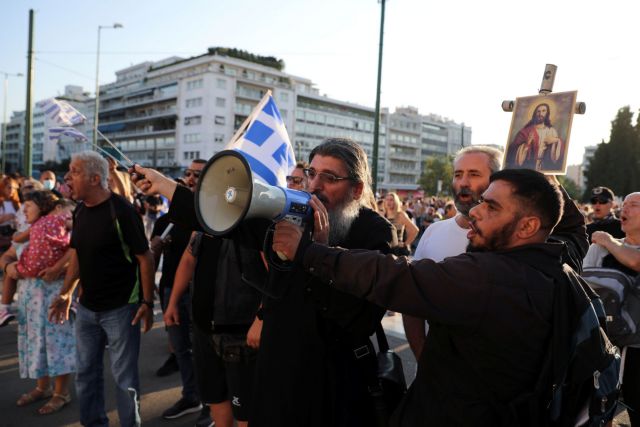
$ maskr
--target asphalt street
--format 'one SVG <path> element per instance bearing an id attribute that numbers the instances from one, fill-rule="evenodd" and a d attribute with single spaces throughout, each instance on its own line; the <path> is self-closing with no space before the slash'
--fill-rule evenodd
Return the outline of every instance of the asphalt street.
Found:
<path id="1" fill-rule="evenodd" d="M 15 402 L 19 396 L 35 386 L 35 381 L 20 379 L 18 369 L 17 342 L 17 326 L 15 322 L 0 329 L 0 427 L 44 427 L 79 426 L 79 411 L 73 388 L 72 393 L 73 399 L 70 404 L 56 414 L 45 416 L 38 415 L 36 411 L 42 403 L 35 403 L 25 407 L 16 407 Z M 153 329 L 143 336 L 139 365 L 141 386 L 141 413 L 144 426 L 163 427 L 182 427 L 193 426 L 198 414 L 191 414 L 175 420 L 163 420 L 161 413 L 179 399 L 181 389 L 179 375 L 175 374 L 162 378 L 156 377 L 155 372 L 162 364 L 168 355 L 166 334 L 159 313 L 156 313 L 156 322 Z M 400 315 L 385 318 L 384 323 L 390 346 L 402 357 L 407 384 L 415 377 L 416 363 L 407 343 L 401 332 Z M 119 426 L 114 397 L 114 387 L 109 372 L 109 359 L 105 357 L 106 408 L 112 426 Z M 625 411 L 616 418 L 616 426 L 629 426 Z"/>

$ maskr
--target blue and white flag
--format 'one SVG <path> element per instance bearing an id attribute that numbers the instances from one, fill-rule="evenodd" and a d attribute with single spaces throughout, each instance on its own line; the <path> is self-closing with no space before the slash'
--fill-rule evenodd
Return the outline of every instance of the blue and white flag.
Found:
<path id="1" fill-rule="evenodd" d="M 56 143 L 60 140 L 61 136 L 68 136 L 73 138 L 77 141 L 85 142 L 89 139 L 82 133 L 76 129 L 72 127 L 52 127 L 48 129 L 48 140 L 51 142 Z"/>
<path id="2" fill-rule="evenodd" d="M 254 175 L 260 178 L 268 184 L 286 187 L 286 177 L 296 163 L 295 156 L 285 125 L 273 99 L 271 91 L 267 91 L 263 98 L 254 109 L 245 122 L 225 148 L 241 152 L 248 162 Z"/>
<path id="3" fill-rule="evenodd" d="M 54 98 L 51 98 L 46 100 L 42 101 L 37 104 L 38 107 L 43 110 L 45 117 L 45 127 L 61 126 L 64 127 L 75 126 L 84 123 L 87 118 L 66 101 L 58 100 Z"/>

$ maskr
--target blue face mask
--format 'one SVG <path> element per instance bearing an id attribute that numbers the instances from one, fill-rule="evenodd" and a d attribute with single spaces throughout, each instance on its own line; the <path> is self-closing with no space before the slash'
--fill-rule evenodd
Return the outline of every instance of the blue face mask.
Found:
<path id="1" fill-rule="evenodd" d="M 54 188 L 54 181 L 49 179 L 45 180 L 43 182 L 44 189 L 49 190 L 53 190 Z"/>

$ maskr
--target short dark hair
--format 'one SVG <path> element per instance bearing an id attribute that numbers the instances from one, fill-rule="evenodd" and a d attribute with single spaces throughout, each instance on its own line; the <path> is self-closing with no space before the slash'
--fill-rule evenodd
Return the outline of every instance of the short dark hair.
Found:
<path id="1" fill-rule="evenodd" d="M 34 191 L 29 193 L 24 196 L 25 201 L 31 201 L 37 206 L 40 211 L 40 217 L 48 214 L 55 208 L 58 197 L 49 190 L 42 190 L 40 191 Z"/>
<path id="2" fill-rule="evenodd" d="M 198 158 L 197 159 L 193 159 L 192 162 L 192 163 L 201 164 L 206 164 L 207 162 L 207 160 L 202 159 Z"/>
<path id="3" fill-rule="evenodd" d="M 522 209 L 524 214 L 533 214 L 541 219 L 541 230 L 547 231 L 549 234 L 559 221 L 564 207 L 564 203 L 562 194 L 558 185 L 554 183 L 549 182 L 545 176 L 541 173 L 536 171 L 525 169 L 505 169 L 492 174 L 490 178 L 491 183 L 498 180 L 508 182 L 513 189 L 513 193 L 519 201 L 519 205 Z"/>

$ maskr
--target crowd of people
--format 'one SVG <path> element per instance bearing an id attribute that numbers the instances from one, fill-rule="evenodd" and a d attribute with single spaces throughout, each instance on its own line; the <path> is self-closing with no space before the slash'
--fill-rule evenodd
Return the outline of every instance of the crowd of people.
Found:
<path id="1" fill-rule="evenodd" d="M 157 375 L 180 372 L 182 396 L 162 414 L 168 420 L 199 411 L 198 426 L 303 426 L 436 425 L 498 425 L 506 421 L 495 402 L 506 402 L 534 387 L 549 337 L 555 286 L 562 286 L 562 262 L 571 267 L 567 277 L 580 274 L 583 266 L 611 266 L 635 276 L 640 269 L 640 192 L 627 195 L 619 206 L 612 190 L 602 186 L 594 188 L 588 204 L 575 204 L 556 180 L 530 170 L 501 170 L 501 152 L 489 147 L 473 146 L 462 149 L 453 160 L 452 198 L 431 196 L 402 199 L 395 191 L 375 197 L 365 150 L 349 139 L 331 138 L 314 148 L 307 162 L 298 162 L 286 178 L 288 188 L 312 193 L 313 231 L 282 220 L 276 224 L 265 218 L 246 219 L 225 236 L 212 236 L 201 230 L 193 195 L 206 161 L 195 159 L 180 178 L 172 179 L 153 169 L 136 166 L 128 171 L 119 170 L 114 160 L 89 151 L 75 154 L 61 183 L 51 171 L 42 171 L 39 179 L 4 176 L 0 184 L 0 266 L 3 270 L 0 326 L 17 319 L 20 377 L 36 380 L 34 388 L 16 398 L 18 407 L 44 400 L 38 412 L 44 415 L 60 411 L 71 399 L 70 382 L 75 381 L 82 425 L 106 426 L 103 356 L 109 351 L 121 426 L 140 425 L 140 382 L 138 369 L 141 335 L 152 327 L 155 293 L 159 296 L 171 354 Z M 407 339 L 418 363 L 418 374 L 398 408 L 388 408 L 379 394 L 376 352 L 370 340 L 388 309 L 402 314 Z M 631 347 L 627 351 L 623 385 L 626 405 L 640 408 L 639 357 Z M 639 416 L 629 410 L 632 425 L 640 426 Z M 157 287 L 153 278 L 158 267 L 162 274 Z M 273 255 L 286 254 L 286 262 Z"/>

